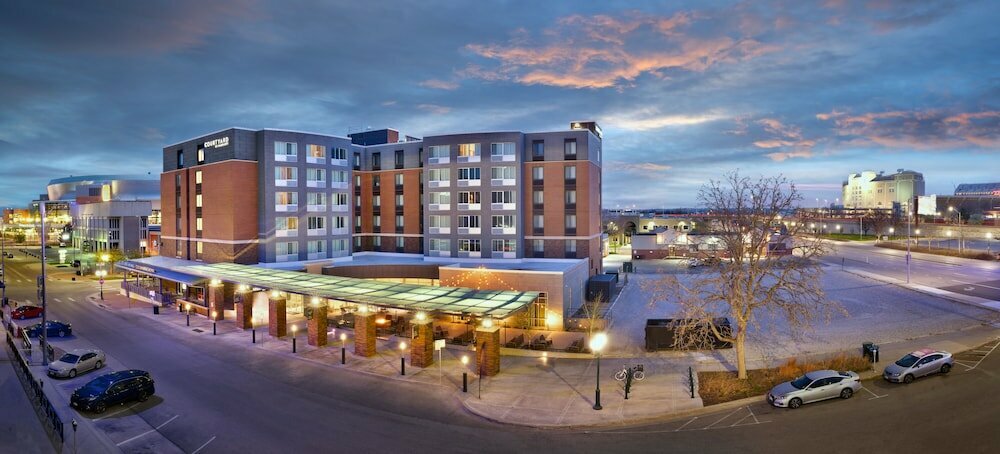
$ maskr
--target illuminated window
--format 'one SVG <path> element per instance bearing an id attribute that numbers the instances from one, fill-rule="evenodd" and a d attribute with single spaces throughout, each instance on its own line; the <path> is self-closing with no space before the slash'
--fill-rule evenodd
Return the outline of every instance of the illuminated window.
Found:
<path id="1" fill-rule="evenodd" d="M 469 144 L 459 144 L 459 151 L 458 156 L 463 157 L 467 157 L 480 156 L 480 143 L 471 143 Z"/>
<path id="2" fill-rule="evenodd" d="M 203 201 L 202 194 L 197 194 L 195 204 L 196 202 L 196 207 L 202 207 L 203 205 L 202 206 Z"/>
<path id="3" fill-rule="evenodd" d="M 314 158 L 326 158 L 326 147 L 321 145 L 314 145 L 310 144 L 308 147 L 308 156 Z"/>
<path id="4" fill-rule="evenodd" d="M 203 180 L 202 171 L 199 170 L 195 172 L 195 183 L 198 184 L 202 184 Z"/>
<path id="5" fill-rule="evenodd" d="M 197 218 L 196 219 L 196 230 L 200 231 L 203 230 L 203 218 L 199 217 Z"/>

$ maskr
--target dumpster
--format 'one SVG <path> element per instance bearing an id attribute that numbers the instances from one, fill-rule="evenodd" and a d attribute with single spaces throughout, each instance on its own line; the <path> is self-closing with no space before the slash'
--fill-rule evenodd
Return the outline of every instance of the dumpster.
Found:
<path id="1" fill-rule="evenodd" d="M 645 328 L 645 349 L 650 352 L 660 350 L 675 349 L 679 347 L 675 344 L 676 333 L 679 326 L 691 324 L 691 320 L 685 319 L 648 319 Z M 705 331 L 712 329 L 704 321 L 692 328 L 701 333 L 690 333 L 699 338 L 708 338 L 712 340 L 711 344 L 691 346 L 694 349 L 712 349 L 733 348 L 732 343 L 720 341 L 712 336 L 705 336 Z M 727 317 L 714 318 L 711 323 L 724 335 L 728 336 L 733 330 Z"/>

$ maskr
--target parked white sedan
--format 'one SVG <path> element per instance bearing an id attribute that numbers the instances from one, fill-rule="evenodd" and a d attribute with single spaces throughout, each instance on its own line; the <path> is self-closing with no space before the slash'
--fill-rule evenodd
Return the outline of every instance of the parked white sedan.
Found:
<path id="1" fill-rule="evenodd" d="M 102 368 L 106 362 L 105 354 L 101 351 L 96 349 L 76 349 L 66 353 L 58 360 L 50 364 L 47 372 L 49 376 L 56 377 L 65 377 L 72 378 L 82 373 Z"/>

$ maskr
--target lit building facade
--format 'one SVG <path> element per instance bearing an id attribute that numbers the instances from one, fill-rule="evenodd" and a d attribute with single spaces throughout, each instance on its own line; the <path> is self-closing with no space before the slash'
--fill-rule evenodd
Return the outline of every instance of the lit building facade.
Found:
<path id="1" fill-rule="evenodd" d="M 881 172 L 867 171 L 851 174 L 842 186 L 844 208 L 855 209 L 899 209 L 908 210 L 914 198 L 924 195 L 925 186 L 922 174 L 914 171 L 898 169 L 897 173 L 885 175 Z"/>

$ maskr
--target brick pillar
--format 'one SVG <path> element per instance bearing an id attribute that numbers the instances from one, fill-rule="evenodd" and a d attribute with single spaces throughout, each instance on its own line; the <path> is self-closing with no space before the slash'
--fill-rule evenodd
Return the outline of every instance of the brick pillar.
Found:
<path id="1" fill-rule="evenodd" d="M 251 329 L 253 300 L 254 293 L 249 290 L 238 292 L 240 302 L 235 305 L 236 313 L 236 322 L 239 327 L 244 330 Z"/>
<path id="2" fill-rule="evenodd" d="M 370 357 L 376 355 L 376 333 L 375 324 L 376 314 L 369 312 L 357 312 L 355 315 L 355 334 L 354 338 L 355 344 L 355 354 L 366 357 Z"/>
<path id="3" fill-rule="evenodd" d="M 415 367 L 420 367 L 422 368 L 431 366 L 434 362 L 434 351 L 433 347 L 434 343 L 432 325 L 432 321 L 428 319 L 423 321 L 415 320 L 413 322 L 415 337 L 412 339 L 410 364 Z"/>
<path id="4" fill-rule="evenodd" d="M 487 328 L 481 326 L 476 329 L 476 362 L 477 371 L 484 376 L 490 376 L 497 375 L 500 370 L 500 326 L 494 326 Z"/>
<path id="5" fill-rule="evenodd" d="M 327 331 L 328 327 L 327 308 L 325 302 L 317 307 L 313 307 L 312 317 L 307 321 L 308 338 L 307 340 L 309 345 L 318 346 L 326 346 L 328 342 L 328 335 Z"/>
<path id="6" fill-rule="evenodd" d="M 212 285 L 208 287 L 208 299 L 209 303 L 208 314 L 208 318 L 215 320 L 224 320 L 225 298 L 225 290 L 223 285 L 219 284 L 217 285 Z M 215 318 L 211 317 L 213 312 L 215 313 Z"/>
<path id="7" fill-rule="evenodd" d="M 287 333 L 287 328 L 286 305 L 287 301 L 285 297 L 280 297 L 269 296 L 269 315 L 268 332 L 273 337 L 284 337 Z"/>

